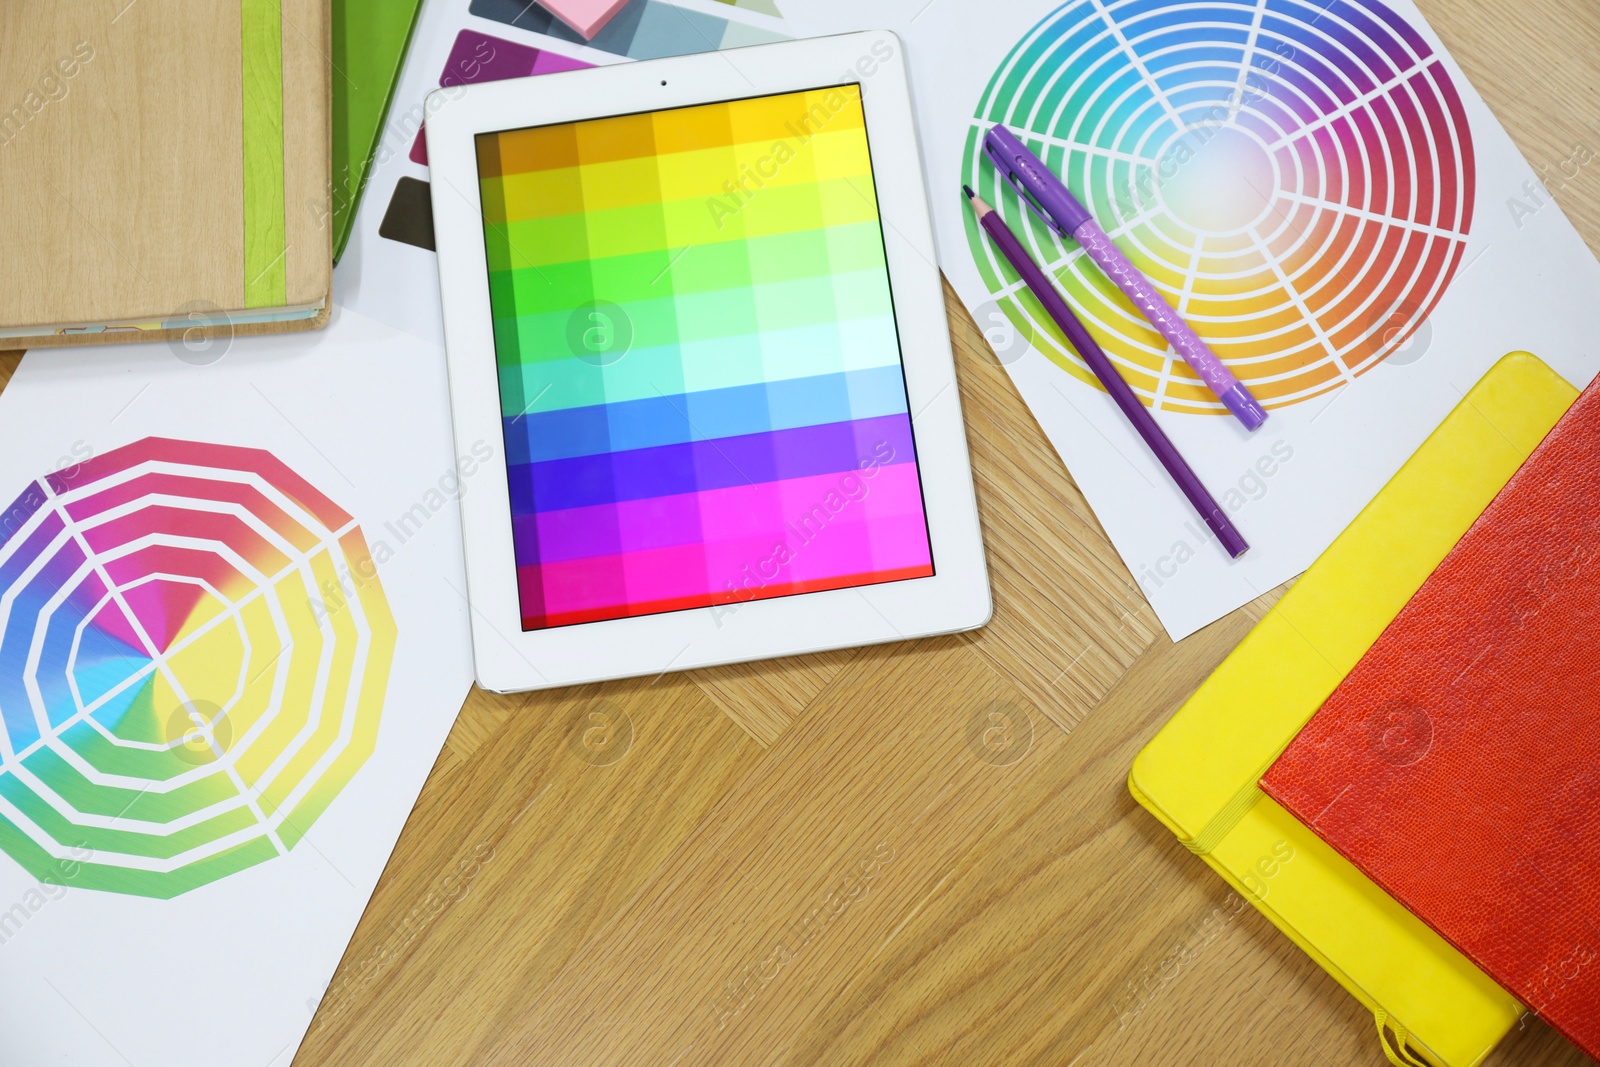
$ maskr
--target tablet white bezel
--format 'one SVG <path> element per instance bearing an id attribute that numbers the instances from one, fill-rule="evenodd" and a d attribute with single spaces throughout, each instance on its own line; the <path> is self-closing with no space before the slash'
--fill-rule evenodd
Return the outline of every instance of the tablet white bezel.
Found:
<path id="1" fill-rule="evenodd" d="M 761 46 L 440 90 L 428 98 L 427 136 L 457 456 L 479 465 L 461 501 L 477 677 L 484 689 L 501 692 L 587 682 L 954 632 L 982 626 L 991 615 L 991 601 L 932 230 L 900 39 L 885 30 Z M 933 556 L 934 577 L 537 630 L 522 631 L 475 149 L 477 134 L 854 83 L 860 83 Z"/>

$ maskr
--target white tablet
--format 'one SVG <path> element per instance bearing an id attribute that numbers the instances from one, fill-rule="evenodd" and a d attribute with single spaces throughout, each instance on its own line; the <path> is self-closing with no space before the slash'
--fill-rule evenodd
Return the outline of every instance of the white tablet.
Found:
<path id="1" fill-rule="evenodd" d="M 427 133 L 456 443 L 467 486 L 461 501 L 477 672 L 482 687 L 501 693 L 966 630 L 985 624 L 992 610 L 947 326 L 900 40 L 877 31 L 440 90 L 429 99 Z"/>

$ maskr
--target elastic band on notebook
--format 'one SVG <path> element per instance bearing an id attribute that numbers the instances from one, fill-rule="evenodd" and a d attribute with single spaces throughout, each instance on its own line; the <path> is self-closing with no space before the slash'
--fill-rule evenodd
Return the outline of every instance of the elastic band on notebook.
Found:
<path id="1" fill-rule="evenodd" d="M 1428 1063 L 1410 1050 L 1407 1046 L 1408 1031 L 1389 1016 L 1385 1010 L 1379 1008 L 1375 1013 L 1375 1017 L 1379 1039 L 1388 1060 L 1396 1067 L 1431 1067 Z M 1394 1034 L 1394 1044 L 1389 1041 L 1389 1030 Z"/>
<path id="2" fill-rule="evenodd" d="M 242 39 L 242 108 L 244 307 L 280 307 L 287 303 L 283 82 L 282 23 L 281 0 L 240 0 Z"/>
<path id="3" fill-rule="evenodd" d="M 1256 785 L 1259 773 L 1225 805 L 1192 840 L 1184 842 L 1186 848 L 1196 855 L 1206 856 L 1225 838 L 1264 795 Z"/>

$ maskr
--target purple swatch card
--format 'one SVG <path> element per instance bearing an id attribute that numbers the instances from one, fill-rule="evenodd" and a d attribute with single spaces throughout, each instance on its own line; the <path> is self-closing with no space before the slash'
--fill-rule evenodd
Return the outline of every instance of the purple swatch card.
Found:
<path id="1" fill-rule="evenodd" d="M 457 37 L 440 78 L 441 87 L 496 81 L 591 67 L 591 63 L 509 41 L 472 30 L 461 30 Z M 410 153 L 411 160 L 422 165 L 428 164 L 424 131 L 419 130 Z"/>

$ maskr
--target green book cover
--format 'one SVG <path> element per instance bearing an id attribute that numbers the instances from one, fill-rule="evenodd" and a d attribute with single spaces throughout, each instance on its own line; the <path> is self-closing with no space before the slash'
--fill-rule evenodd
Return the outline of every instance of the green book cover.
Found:
<path id="1" fill-rule="evenodd" d="M 331 201 L 333 226 L 333 259 L 337 262 L 347 244 L 359 203 L 423 0 L 332 0 L 332 135 L 333 139 Z"/>

